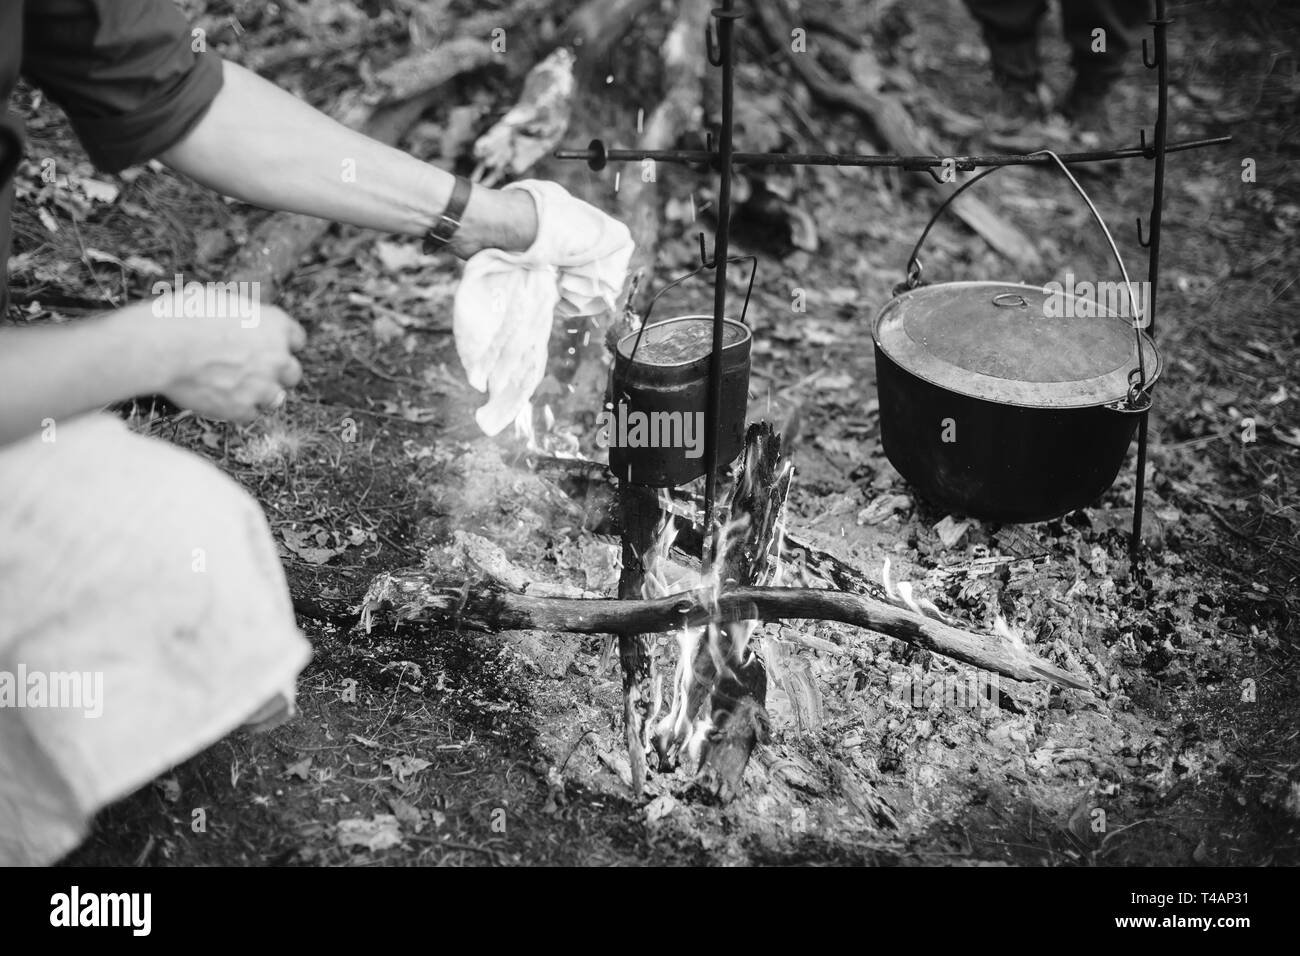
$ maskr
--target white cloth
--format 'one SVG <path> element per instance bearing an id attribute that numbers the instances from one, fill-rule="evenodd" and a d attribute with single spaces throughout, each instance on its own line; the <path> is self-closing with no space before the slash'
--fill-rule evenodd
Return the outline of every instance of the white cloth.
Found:
<path id="1" fill-rule="evenodd" d="M 48 442 L 37 435 L 0 448 L 0 683 L 0 734 L 0 865 L 49 864 L 76 847 L 95 812 L 233 731 L 279 692 L 292 696 L 295 678 L 310 657 L 310 646 L 298 630 L 276 549 L 260 507 L 236 482 L 202 459 L 159 441 L 130 433 L 115 417 L 93 415 L 58 423 Z M 49 688 L 79 674 L 80 692 L 41 702 L 29 692 L 39 682 Z M 24 678 L 22 707 L 13 693 L 19 676 Z"/>
<path id="2" fill-rule="evenodd" d="M 539 230 L 532 246 L 520 254 L 491 249 L 480 251 L 467 261 L 455 298 L 453 327 L 458 354 L 473 388 L 490 393 L 488 402 L 476 411 L 475 419 L 484 433 L 494 436 L 519 416 L 544 376 L 552 321 L 556 313 L 566 318 L 612 311 L 625 280 L 634 244 L 626 226 L 552 182 L 527 179 L 503 188 L 525 190 L 535 200 Z"/>

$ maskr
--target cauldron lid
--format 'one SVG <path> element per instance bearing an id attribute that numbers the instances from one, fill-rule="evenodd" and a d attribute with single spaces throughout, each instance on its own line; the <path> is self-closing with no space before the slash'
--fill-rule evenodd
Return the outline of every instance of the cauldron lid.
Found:
<path id="1" fill-rule="evenodd" d="M 1097 300 L 1024 284 L 997 282 L 949 282 L 919 287 L 896 296 L 879 312 L 873 330 L 876 343 L 896 364 L 935 385 L 963 395 L 1022 406 L 1062 408 L 1100 405 L 1124 399 L 1129 389 L 1129 372 L 1138 364 L 1132 321 L 1118 313 L 1127 309 L 1127 295 Z M 1149 338 L 1142 334 L 1149 383 L 1158 375 L 1159 356 Z"/>

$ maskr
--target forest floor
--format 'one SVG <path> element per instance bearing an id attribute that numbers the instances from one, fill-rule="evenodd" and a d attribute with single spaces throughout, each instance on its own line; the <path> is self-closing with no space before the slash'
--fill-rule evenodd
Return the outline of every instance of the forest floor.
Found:
<path id="1" fill-rule="evenodd" d="M 968 669 L 878 635 L 814 621 L 762 628 L 759 639 L 772 671 L 773 742 L 755 753 L 740 797 L 725 806 L 706 798 L 685 770 L 652 776 L 644 801 L 629 796 L 617 659 L 602 663 L 600 639 L 526 632 L 497 635 L 351 626 L 371 577 L 395 566 L 454 564 L 473 534 L 490 540 L 533 579 L 613 594 L 617 578 L 616 540 L 604 532 L 608 498 L 530 467 L 537 457 L 520 437 L 478 435 L 450 329 L 458 264 L 421 255 L 415 242 L 335 227 L 294 273 L 279 302 L 309 330 L 304 382 L 280 412 L 241 428 L 135 405 L 133 426 L 212 458 L 265 505 L 315 657 L 299 682 L 301 716 L 267 735 L 233 734 L 104 813 L 70 864 L 306 864 L 317 865 L 743 863 L 1251 865 L 1300 863 L 1300 690 L 1295 672 L 1300 565 L 1300 296 L 1295 269 L 1300 240 L 1299 19 L 1225 1 L 1177 7 L 1171 32 L 1172 140 L 1232 133 L 1232 145 L 1169 156 L 1157 336 L 1166 362 L 1150 421 L 1144 574 L 1134 581 L 1127 556 L 1135 455 L 1103 499 L 1056 522 L 1003 526 L 950 516 L 917 499 L 881 452 L 870 322 L 890 294 L 935 201 L 910 173 L 819 168 L 798 173 L 797 202 L 816 224 L 819 252 L 796 251 L 776 229 L 738 219 L 732 242 L 763 259 L 749 316 L 755 338 L 749 418 L 799 422 L 788 524 L 802 538 L 878 578 L 883 568 L 979 631 L 1001 614 L 1036 652 L 1092 682 L 1096 693 L 1040 692 L 1003 681 L 1002 707 L 980 712 L 894 699 L 890 679 L 964 679 Z M 265 213 L 209 195 L 152 166 L 111 181 L 90 169 L 57 110 L 24 91 L 15 105 L 30 129 L 10 267 L 18 321 L 57 321 L 147 293 L 154 273 L 216 277 Z M 980 35 L 955 0 L 917 0 L 868 23 L 870 5 L 842 4 L 841 23 L 874 46 L 906 103 L 954 153 L 979 151 L 993 94 Z M 1045 280 L 1112 273 L 1085 207 L 1049 172 L 1018 168 L 999 172 L 982 197 L 1038 245 L 1044 265 L 1027 276 L 954 220 L 931 234 L 926 279 Z M 807 149 L 878 151 L 858 118 L 826 108 L 757 57 L 741 23 L 740 136 L 776 125 Z M 565 141 L 631 142 L 643 87 L 634 72 L 655 56 L 668 20 L 652 15 L 614 50 L 608 84 L 586 97 Z M 1132 219 L 1149 220 L 1151 164 L 1134 160 L 1083 177 L 1134 273 L 1146 274 Z M 1135 56 L 1116 113 L 1133 119 L 1111 145 L 1131 144 L 1154 120 L 1154 78 Z M 614 171 L 548 161 L 535 171 L 614 211 Z M 658 281 L 692 267 L 695 222 L 667 221 Z M 286 23 L 241 9 L 242 36 L 211 33 L 224 53 L 254 52 Z M 339 63 L 285 66 L 279 81 L 323 98 L 338 90 Z M 675 169 L 659 181 L 681 209 L 708 197 L 708 176 Z M 541 443 L 591 448 L 592 417 L 557 422 Z M 406 146 L 436 161 L 444 108 L 416 129 Z M 73 190 L 42 189 L 39 162 L 50 155 L 72 173 Z M 455 93 L 502 110 L 511 92 L 465 81 Z M 375 64 L 397 55 L 401 33 L 380 33 Z M 1054 19 L 1043 37 L 1050 63 L 1066 57 Z M 217 24 L 229 10 L 215 2 L 190 7 Z M 702 287 L 675 301 L 708 312 Z M 206 809 L 207 832 L 190 830 L 195 807 Z M 1064 66 L 1048 77 L 1058 95 L 1070 79 Z M 1255 181 L 1243 182 L 1243 159 L 1254 159 Z M 564 384 L 548 379 L 539 407 Z"/>

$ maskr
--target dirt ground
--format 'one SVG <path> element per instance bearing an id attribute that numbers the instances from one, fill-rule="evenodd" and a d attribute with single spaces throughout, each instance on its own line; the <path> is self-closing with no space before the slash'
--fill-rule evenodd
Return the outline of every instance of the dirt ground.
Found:
<path id="1" fill-rule="evenodd" d="M 1300 565 L 1300 333 L 1295 259 L 1300 242 L 1299 17 L 1270 4 L 1221 2 L 1174 8 L 1171 140 L 1231 133 L 1232 145 L 1169 156 L 1157 335 L 1166 363 L 1151 419 L 1145 572 L 1133 578 L 1125 549 L 1135 487 L 1133 455 L 1104 499 L 1058 521 L 1009 527 L 971 521 L 955 543 L 942 540 L 960 521 L 916 499 L 882 454 L 869 322 L 888 299 L 935 199 L 910 176 L 886 170 L 802 170 L 796 200 L 817 226 L 819 252 L 798 251 L 764 223 L 738 221 L 733 242 L 763 257 L 749 319 L 756 333 L 749 417 L 798 422 L 789 527 L 875 578 L 888 558 L 892 575 L 980 631 L 1000 613 L 1036 652 L 1093 683 L 1095 695 L 1002 683 L 1002 707 L 983 712 L 894 700 L 889 678 L 964 679 L 968 670 L 885 637 L 820 622 L 764 627 L 760 643 L 775 677 L 768 697 L 775 739 L 752 760 L 743 794 L 725 807 L 706 797 L 685 770 L 652 777 L 644 801 L 629 797 L 617 659 L 602 661 L 600 639 L 526 632 L 492 635 L 389 626 L 358 630 L 355 609 L 375 573 L 400 566 L 454 567 L 470 541 L 490 540 L 534 580 L 612 594 L 618 570 L 602 487 L 540 471 L 522 438 L 479 436 L 450 332 L 457 265 L 419 255 L 416 243 L 336 227 L 295 273 L 280 302 L 309 329 L 305 381 L 281 412 L 247 428 L 204 422 L 143 402 L 132 409 L 134 426 L 214 459 L 265 504 L 315 658 L 300 680 L 301 717 L 266 735 L 234 734 L 105 812 L 70 864 L 502 865 L 506 864 L 1259 865 L 1300 863 L 1300 697 L 1295 664 Z M 171 272 L 215 276 L 265 213 L 206 195 L 156 168 L 136 172 L 109 202 L 43 192 L 34 162 L 22 174 L 12 277 L 18 322 L 68 318 L 148 291 L 149 272 L 100 259 L 86 250 L 126 250 Z M 982 151 L 980 123 L 994 96 L 978 32 L 953 0 L 917 0 L 876 21 L 848 2 L 835 15 L 874 47 L 909 105 L 955 153 Z M 988 181 L 983 198 L 1033 238 L 1045 263 L 1028 276 L 955 221 L 934 230 L 925 277 L 1031 280 L 1108 272 L 1102 243 L 1081 204 L 1048 172 L 1009 168 Z M 876 151 L 864 124 L 772 79 L 741 26 L 741 143 L 776 120 L 801 147 Z M 667 23 L 649 16 L 611 58 L 611 80 L 577 112 L 567 142 L 632 141 L 639 54 L 655 50 Z M 1146 275 L 1132 220 L 1149 218 L 1151 164 L 1133 160 L 1083 177 L 1134 272 Z M 28 120 L 31 157 L 54 156 L 96 182 L 56 110 L 25 92 L 15 106 Z M 1154 121 L 1154 76 L 1135 62 L 1119 92 L 1124 144 Z M 549 161 L 537 171 L 614 210 L 613 172 Z M 691 267 L 696 225 L 670 219 L 661 243 L 661 278 Z M 591 446 L 593 409 L 557 422 L 542 444 Z M 673 169 L 661 181 L 675 201 L 708 199 L 708 176 Z M 241 8 L 244 51 L 274 24 Z M 435 156 L 438 110 L 407 145 Z M 677 306 L 707 312 L 708 290 L 682 290 Z M 1065 56 L 1054 19 L 1044 45 L 1057 63 Z M 538 407 L 566 393 L 560 376 L 547 381 Z M 306 89 L 310 61 L 281 79 Z M 1064 66 L 1048 76 L 1058 95 L 1070 79 Z M 804 289 L 807 312 L 791 311 L 793 289 Z M 192 810 L 202 807 L 207 832 L 192 832 Z M 209 3 L 200 12 L 216 21 L 228 5 Z M 311 84 L 324 97 L 339 81 Z"/>

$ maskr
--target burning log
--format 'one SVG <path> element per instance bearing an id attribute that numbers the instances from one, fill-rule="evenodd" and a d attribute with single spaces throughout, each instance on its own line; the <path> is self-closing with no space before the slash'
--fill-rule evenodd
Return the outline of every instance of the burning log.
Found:
<path id="1" fill-rule="evenodd" d="M 691 738 L 700 771 L 710 778 L 713 791 L 725 800 L 737 793 L 753 747 L 769 739 L 770 718 L 765 708 L 767 678 L 765 662 L 749 644 L 758 622 L 744 621 L 709 626 L 688 661 L 679 661 L 680 680 L 672 714 L 662 722 L 654 740 L 662 763 L 670 766 L 683 742 L 682 734 L 692 720 Z M 728 507 L 730 533 L 722 546 L 717 579 L 729 586 L 767 584 L 776 576 L 782 541 L 782 517 L 793 471 L 781 453 L 781 439 L 768 422 L 752 424 L 747 432 L 741 466 Z M 706 696 L 710 700 L 706 718 L 696 718 Z"/>
<path id="2" fill-rule="evenodd" d="M 478 631 L 533 630 L 596 634 L 638 635 L 736 621 L 828 620 L 871 630 L 952 659 L 1020 681 L 1046 681 L 1060 688 L 1091 691 L 1089 683 L 1032 654 L 1026 647 L 991 635 L 980 635 L 869 597 L 832 590 L 773 587 L 739 587 L 718 592 L 705 588 L 644 600 L 547 598 L 513 593 L 497 586 L 451 581 L 419 568 L 382 573 L 373 579 L 362 604 L 362 624 L 368 628 L 381 611 L 397 622 L 409 621 L 449 629 L 463 627 Z"/>
<path id="3" fill-rule="evenodd" d="M 623 683 L 624 723 L 634 796 L 640 797 L 646 777 L 646 756 L 649 745 L 649 720 L 653 703 L 653 659 L 650 651 L 654 632 L 671 628 L 648 627 L 643 629 L 611 628 L 605 630 L 618 635 L 619 654 Z M 655 489 L 620 482 L 618 493 L 623 523 L 622 546 L 622 567 L 619 584 L 619 597 L 629 602 L 641 597 L 646 576 L 645 556 L 649 554 L 656 537 L 660 515 Z"/>

